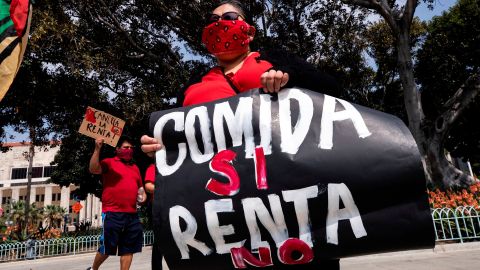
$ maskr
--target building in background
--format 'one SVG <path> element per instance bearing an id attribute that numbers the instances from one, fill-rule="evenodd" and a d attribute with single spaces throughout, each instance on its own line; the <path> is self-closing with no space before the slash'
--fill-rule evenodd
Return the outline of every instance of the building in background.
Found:
<path id="1" fill-rule="evenodd" d="M 49 205 L 59 205 L 67 210 L 70 216 L 69 223 L 87 221 L 92 221 L 92 227 L 97 227 L 101 226 L 101 203 L 99 199 L 91 194 L 84 200 L 80 202 L 82 207 L 79 213 L 74 213 L 71 208 L 76 202 L 71 193 L 78 187 L 71 185 L 68 187 L 63 187 L 49 182 L 53 167 L 50 165 L 59 149 L 59 147 L 48 148 L 48 152 L 38 147 L 36 147 L 33 163 L 32 176 L 32 183 L 30 197 L 30 202 L 35 204 L 40 208 Z M 5 153 L 0 153 L 0 198 L 1 206 L 4 210 L 10 201 L 26 200 L 27 186 L 27 177 L 28 161 L 26 157 L 29 150 L 29 142 L 25 143 L 7 143 L 3 145 L 12 149 Z"/>

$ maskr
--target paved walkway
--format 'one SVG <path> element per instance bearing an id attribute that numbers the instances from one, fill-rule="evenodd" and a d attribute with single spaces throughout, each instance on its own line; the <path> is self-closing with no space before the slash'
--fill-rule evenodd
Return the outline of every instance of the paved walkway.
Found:
<path id="1" fill-rule="evenodd" d="M 341 259 L 341 270 L 347 270 L 429 270 L 433 269 L 438 270 L 465 270 L 478 269 L 480 264 L 480 243 L 439 245 L 433 250 L 424 250 L 400 252 Z M 0 263 L 0 270 L 85 270 L 93 261 L 94 253 L 72 256 L 68 256 L 49 258 L 32 261 L 23 261 L 7 263 Z M 131 270 L 150 270 L 151 248 L 145 248 L 141 254 L 134 256 Z M 119 258 L 113 257 L 108 259 L 102 266 L 101 270 L 119 270 Z"/>

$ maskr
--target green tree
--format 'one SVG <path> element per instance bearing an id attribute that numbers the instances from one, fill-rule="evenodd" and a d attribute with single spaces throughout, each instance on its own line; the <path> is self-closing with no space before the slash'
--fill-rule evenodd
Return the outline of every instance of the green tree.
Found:
<path id="1" fill-rule="evenodd" d="M 99 80 L 98 70 L 108 70 L 107 61 L 111 60 L 104 56 L 90 40 L 87 32 L 80 21 L 75 21 L 75 10 L 67 8 L 73 4 L 71 1 L 43 1 L 36 4 L 32 24 L 30 45 L 25 56 L 23 64 L 11 89 L 2 101 L 0 108 L 2 135 L 6 126 L 13 127 L 18 133 L 28 133 L 31 144 L 27 156 L 30 165 L 28 171 L 26 212 L 29 213 L 31 181 L 31 169 L 35 154 L 35 146 L 41 146 L 41 151 L 45 151 L 57 144 L 50 144 L 51 139 L 56 142 L 77 131 L 87 105 L 108 111 L 112 107 L 108 100 L 107 92 L 101 90 L 107 86 L 102 86 L 111 79 Z M 100 32 L 95 35 L 100 38 L 106 36 Z M 67 186 L 70 184 L 60 180 L 58 182 Z M 75 146 L 66 144 L 67 149 L 71 149 Z M 68 169 L 62 175 L 68 174 Z"/>
<path id="2" fill-rule="evenodd" d="M 89 55 L 78 55 L 82 52 L 80 48 L 87 46 L 84 39 L 75 40 L 77 28 L 72 25 L 70 16 L 56 12 L 62 8 L 54 5 L 46 5 L 42 2 L 33 14 L 33 20 L 30 46 L 22 66 L 10 90 L 0 105 L 0 114 L 3 118 L 0 127 L 3 135 L 5 127 L 13 127 L 16 132 L 29 134 L 30 146 L 29 151 L 25 158 L 29 161 L 26 210 L 28 214 L 30 205 L 31 173 L 31 167 L 35 154 L 35 147 L 40 146 L 41 151 L 46 151 L 51 147 L 55 147 L 58 139 L 79 128 L 71 129 L 72 123 L 80 120 L 84 112 L 86 104 L 96 105 L 107 99 L 107 95 L 99 91 L 99 86 L 97 81 L 86 73 L 93 72 L 91 67 L 93 60 Z M 53 139 L 54 143 L 49 143 Z M 4 135 L 1 140 L 5 139 Z"/>
<path id="3" fill-rule="evenodd" d="M 48 205 L 44 207 L 44 217 L 47 221 L 49 225 L 49 227 L 54 228 L 60 228 L 63 217 L 67 212 L 68 211 L 64 208 L 60 206 L 56 205 Z"/>
<path id="4" fill-rule="evenodd" d="M 35 203 L 32 203 L 30 206 L 30 210 L 28 213 L 29 221 L 30 221 L 29 225 L 33 227 L 31 228 L 35 231 L 36 230 L 38 225 L 39 225 L 43 222 L 44 218 L 44 209 L 42 208 L 37 207 Z"/>
<path id="5" fill-rule="evenodd" d="M 34 202 L 29 207 L 30 210 L 27 212 L 26 202 L 22 200 L 20 201 L 13 201 L 8 204 L 6 211 L 6 219 L 12 221 L 15 227 L 16 226 L 15 234 L 15 238 L 21 241 L 27 239 L 27 228 L 35 229 L 38 222 L 42 221 L 44 217 L 42 208 L 37 208 Z"/>
<path id="6" fill-rule="evenodd" d="M 25 202 L 23 201 L 11 201 L 8 205 L 5 212 L 7 213 L 6 215 L 6 219 L 13 222 L 14 226 L 16 226 L 16 230 L 14 231 L 16 239 L 22 240 L 25 238 L 24 235 L 23 230 L 26 226 L 25 206 Z"/>
<path id="7" fill-rule="evenodd" d="M 56 169 L 52 175 L 52 181 L 64 185 L 72 183 L 81 186 L 76 195 L 83 197 L 90 192 L 99 195 L 100 187 L 99 178 L 88 173 L 88 163 L 93 147 L 93 140 L 76 134 L 87 105 L 107 112 L 126 120 L 126 128 L 124 132 L 136 139 L 147 132 L 148 117 L 151 112 L 167 108 L 181 83 L 187 80 L 187 63 L 181 63 L 178 49 L 174 47 L 170 31 L 158 11 L 163 10 L 153 5 L 163 5 L 163 2 L 149 1 L 142 2 L 120 1 L 94 1 L 61 1 L 64 7 L 59 7 L 55 1 L 46 1 L 36 8 L 46 14 L 43 20 L 49 22 L 32 42 L 42 43 L 51 36 L 57 36 L 62 45 L 60 52 L 48 47 L 49 43 L 38 47 L 40 53 L 51 53 L 56 62 L 66 70 L 64 77 L 71 76 L 73 85 L 75 80 L 81 80 L 88 85 L 93 96 L 102 96 L 98 101 L 90 98 L 80 101 L 67 110 L 75 109 L 69 116 L 68 120 L 59 126 L 63 128 L 61 149 L 54 162 Z M 113 148 L 105 147 L 105 156 L 112 153 Z M 86 90 L 77 88 L 79 95 Z M 69 31 L 58 31 L 58 29 L 72 29 Z M 73 35 L 75 43 L 69 41 Z M 73 78 L 70 74 L 79 74 Z M 140 156 L 136 159 L 146 159 Z"/>
<path id="8" fill-rule="evenodd" d="M 397 53 L 395 45 L 395 40 L 388 25 L 385 21 L 379 21 L 371 24 L 366 31 L 362 34 L 368 45 L 366 49 L 369 56 L 375 61 L 376 67 L 375 76 L 373 80 L 372 90 L 368 94 L 370 103 L 370 107 L 398 116 L 406 123 L 408 123 L 408 119 L 405 107 L 402 101 L 404 100 L 403 92 L 397 66 Z M 416 48 L 420 46 L 422 40 L 426 33 L 426 22 L 421 22 L 419 18 L 414 18 L 412 22 L 410 37 L 410 45 L 412 49 L 412 57 L 415 59 L 417 52 Z"/>
<path id="9" fill-rule="evenodd" d="M 413 59 L 411 43 L 411 33 L 415 10 L 419 2 L 415 0 L 407 0 L 404 5 L 398 4 L 394 1 L 360 0 L 344 0 L 344 2 L 372 10 L 382 17 L 389 28 L 394 41 L 396 52 L 397 67 L 403 92 L 404 102 L 407 114 L 409 128 L 417 143 L 429 181 L 434 182 L 442 186 L 469 185 L 474 179 L 460 170 L 447 161 L 443 147 L 443 143 L 453 125 L 467 108 L 471 105 L 480 91 L 480 77 L 478 72 L 473 72 L 462 84 L 450 98 L 438 121 L 430 121 L 426 118 L 421 98 L 421 94 L 415 80 L 413 65 Z M 434 0 L 427 0 L 423 2 L 433 4 Z"/>
<path id="10" fill-rule="evenodd" d="M 216 4 L 212 1 L 166 1 L 152 0 L 136 1 L 49 0 L 38 2 L 35 8 L 28 60 L 35 65 L 22 67 L 31 72 L 35 66 L 40 78 L 36 84 L 46 84 L 42 93 L 47 93 L 48 101 L 42 101 L 51 106 L 52 113 L 42 119 L 49 132 L 53 131 L 63 140 L 54 162 L 56 168 L 52 175 L 52 181 L 66 186 L 71 183 L 81 186 L 77 193 L 82 197 L 91 192 L 99 195 L 101 188 L 99 178 L 88 173 L 87 167 L 93 146 L 93 140 L 80 135 L 76 132 L 84 114 L 85 107 L 89 105 L 125 119 L 127 123 L 125 132 L 136 139 L 147 132 L 147 122 L 149 114 L 154 111 L 170 108 L 178 91 L 187 81 L 192 72 L 204 69 L 214 61 L 201 44 L 200 38 L 205 20 L 203 14 L 208 14 Z M 289 50 L 309 61 L 320 69 L 337 77 L 346 91 L 338 94 L 344 98 L 370 107 L 377 100 L 370 95 L 375 87 L 375 74 L 365 59 L 364 52 L 368 43 L 361 35 L 367 30 L 369 12 L 359 8 L 351 8 L 336 0 L 321 1 L 305 0 L 266 0 L 258 1 L 243 1 L 257 29 L 257 35 L 252 49 L 280 48 Z M 152 162 L 139 153 L 135 158 L 142 164 Z M 112 148 L 105 147 L 103 156 L 112 155 Z M 16 107 L 9 104 L 8 108 L 13 115 Z M 8 103 L 15 105 L 15 98 Z"/>
<path id="11" fill-rule="evenodd" d="M 25 214 L 29 219 L 30 201 L 30 195 L 32 175 L 32 166 L 35 153 L 35 147 L 40 146 L 44 151 L 48 151 L 49 140 L 48 135 L 52 130 L 48 119 L 50 111 L 49 104 L 49 97 L 51 93 L 48 83 L 48 77 L 45 77 L 39 63 L 31 61 L 28 56 L 25 56 L 24 68 L 21 68 L 10 90 L 5 97 L 0 106 L 0 113 L 7 118 L 6 125 L 13 126 L 18 133 L 28 133 L 30 141 L 29 150 L 26 154 L 25 157 L 29 164 L 27 171 L 27 188 L 25 208 Z M 28 220 L 24 222 L 28 223 Z"/>
<path id="12" fill-rule="evenodd" d="M 342 84 L 344 92 L 339 94 L 341 98 L 363 105 L 372 106 L 368 96 L 372 86 L 372 82 L 375 74 L 373 70 L 368 64 L 364 53 L 367 48 L 367 42 L 362 38 L 362 34 L 367 30 L 368 24 L 366 18 L 371 13 L 359 8 L 352 8 L 337 0 L 329 0 L 320 2 L 314 1 L 312 12 L 308 19 L 307 29 L 312 32 L 314 40 L 314 53 L 307 58 L 320 69 L 332 75 Z"/>
<path id="13" fill-rule="evenodd" d="M 216 3 L 208 1 L 108 1 L 62 1 L 63 9 L 47 0 L 36 8 L 46 14 L 43 20 L 49 22 L 32 41 L 41 43 L 50 36 L 55 36 L 62 45 L 59 52 L 44 45 L 38 47 L 38 54 L 52 53 L 52 59 L 66 69 L 66 75 L 73 73 L 85 78 L 89 74 L 98 84 L 97 92 L 109 93 L 109 101 L 99 104 L 98 108 L 125 119 L 127 123 L 126 133 L 137 139 L 147 132 L 149 114 L 154 111 L 169 108 L 178 91 L 187 82 L 192 70 L 202 70 L 213 61 L 200 42 L 202 27 L 205 23 L 205 16 L 192 16 L 192 14 L 208 14 Z M 319 6 L 315 1 L 302 1 L 296 4 L 291 1 L 244 1 L 258 29 L 255 48 L 278 48 L 290 49 L 312 62 L 321 69 L 338 76 L 352 92 L 362 93 L 371 73 L 361 55 L 364 44 L 359 38 L 352 39 L 352 35 L 362 32 L 366 25 L 360 21 L 366 15 L 356 10 L 349 10 L 341 5 L 334 6 L 338 13 L 331 13 L 327 6 L 334 4 L 333 0 Z M 82 197 L 90 192 L 99 195 L 101 190 L 99 178 L 88 173 L 87 165 L 93 148 L 93 140 L 75 133 L 83 115 L 83 109 L 63 125 L 62 144 L 54 163 L 57 167 L 52 176 L 53 182 L 65 185 L 72 183 L 81 186 L 77 193 Z M 140 154 L 135 157 L 143 169 L 150 160 Z M 282 31 L 285 27 L 294 31 L 295 39 L 285 38 Z M 321 48 L 315 45 L 324 41 L 322 35 L 328 38 L 328 44 Z M 110 156 L 113 149 L 106 147 L 102 156 Z M 334 43 L 336 34 L 342 32 L 341 41 Z M 72 34 L 79 46 L 74 46 L 69 38 Z M 314 8 L 310 12 L 305 12 L 304 5 Z M 342 60 L 350 59 L 347 65 L 342 66 Z M 319 31 L 311 31 L 311 23 Z M 287 12 L 294 7 L 297 13 Z M 350 100 L 355 99 L 353 95 L 346 95 Z M 58 31 L 58 29 L 70 29 L 67 31 Z M 301 44 L 302 49 L 294 44 Z M 75 18 L 67 20 L 68 16 Z M 192 55 L 199 56 L 192 59 Z"/>
<path id="14" fill-rule="evenodd" d="M 318 69 L 334 76 L 343 87 L 344 91 L 336 94 L 343 98 L 357 103 L 366 105 L 369 103 L 367 95 L 371 86 L 374 73 L 367 63 L 363 53 L 366 48 L 366 42 L 361 38 L 361 34 L 366 30 L 368 24 L 365 19 L 368 13 L 356 8 L 351 8 L 337 0 L 318 1 L 308 0 L 300 1 L 261 1 L 263 9 L 254 17 L 254 21 L 261 21 L 258 26 L 261 30 L 257 32 L 257 47 L 269 49 L 278 48 L 292 52 L 315 65 Z"/>
<path id="15" fill-rule="evenodd" d="M 459 103 L 455 104 L 451 98 L 457 90 L 463 87 L 463 91 L 470 91 L 464 85 L 472 75 L 480 71 L 480 5 L 478 1 L 472 0 L 459 0 L 457 4 L 440 16 L 434 17 L 428 25 L 428 33 L 418 55 L 418 60 L 415 67 L 415 71 L 422 94 L 423 105 L 426 119 L 436 129 L 430 131 L 433 135 L 434 141 L 438 141 L 438 148 L 434 148 L 435 152 L 431 155 L 443 156 L 443 149 L 447 149 L 453 156 L 466 158 L 474 162 L 477 176 L 480 172 L 480 146 L 479 142 L 480 134 L 480 126 L 477 119 L 480 114 L 480 97 L 477 95 L 468 108 L 462 109 L 466 105 Z M 456 174 L 456 170 L 448 173 Z M 441 172 L 432 171 L 437 175 Z M 442 158 L 441 162 L 448 162 Z M 449 108 L 452 104 L 455 108 Z M 465 113 L 460 114 L 463 109 Z"/>

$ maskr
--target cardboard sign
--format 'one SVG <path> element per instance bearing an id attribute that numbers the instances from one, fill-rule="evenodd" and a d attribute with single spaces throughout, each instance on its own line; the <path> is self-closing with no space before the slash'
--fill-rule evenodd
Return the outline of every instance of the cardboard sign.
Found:
<path id="1" fill-rule="evenodd" d="M 353 104 L 340 99 L 303 89 L 283 89 L 278 95 L 265 94 L 257 89 L 234 97 L 196 106 L 156 112 L 150 116 L 150 132 L 166 146 L 155 154 L 158 176 L 156 180 L 153 213 L 156 244 L 154 260 L 161 260 L 163 254 L 170 269 L 222 269 L 268 267 L 272 269 L 319 269 L 324 260 L 365 254 L 434 247 L 434 231 L 429 208 L 421 159 L 413 137 L 402 121 L 394 116 Z"/>
<path id="2" fill-rule="evenodd" d="M 91 107 L 87 107 L 86 113 L 83 121 L 80 127 L 79 132 L 80 133 L 93 138 L 103 138 L 106 143 L 114 147 L 116 146 L 119 139 L 122 133 L 126 121 L 109 114 Z"/>

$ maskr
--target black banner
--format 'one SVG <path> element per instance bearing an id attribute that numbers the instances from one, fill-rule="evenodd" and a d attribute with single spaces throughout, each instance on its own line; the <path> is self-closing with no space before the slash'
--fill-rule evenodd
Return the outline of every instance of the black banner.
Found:
<path id="1" fill-rule="evenodd" d="M 321 260 L 390 251 L 432 247 L 434 243 L 433 227 L 425 189 L 425 181 L 420 157 L 414 140 L 406 126 L 397 117 L 304 89 L 283 89 L 278 95 L 263 94 L 257 89 L 230 98 L 206 104 L 152 113 L 150 120 L 150 131 L 166 146 L 155 154 L 158 173 L 156 183 L 154 208 L 155 240 L 165 257 L 170 269 L 218 269 L 268 267 L 278 269 L 318 264 Z M 154 260 L 161 260 L 160 254 L 153 254 Z"/>

